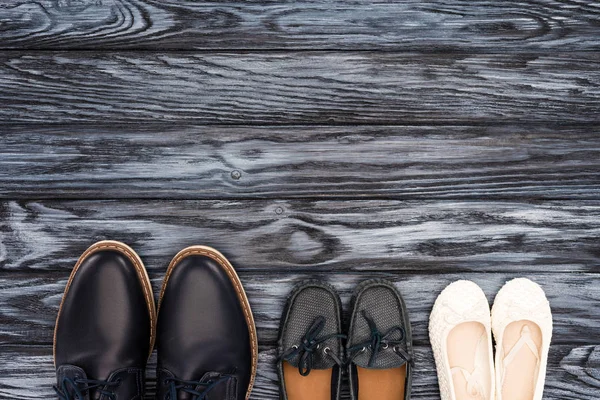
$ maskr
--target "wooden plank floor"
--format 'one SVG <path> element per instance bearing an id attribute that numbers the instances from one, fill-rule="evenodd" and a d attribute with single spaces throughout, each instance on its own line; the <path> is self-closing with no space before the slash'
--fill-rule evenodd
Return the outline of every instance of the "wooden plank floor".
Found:
<path id="1" fill-rule="evenodd" d="M 451 0 L 378 2 L 330 0 L 278 2 L 163 0 L 12 0 L 0 4 L 0 399 L 53 399 L 52 330 L 62 291 L 75 260 L 88 245 L 103 238 L 125 241 L 142 255 L 156 291 L 171 257 L 184 246 L 202 243 L 223 250 L 240 272 L 255 313 L 260 343 L 259 377 L 251 399 L 272 400 L 279 398 L 274 363 L 278 319 L 286 296 L 295 284 L 307 278 L 322 278 L 338 288 L 346 305 L 354 285 L 372 276 L 393 280 L 405 296 L 413 325 L 417 361 L 413 399 L 439 400 L 434 362 L 427 333 L 427 319 L 438 292 L 455 279 L 470 279 L 481 285 L 491 302 L 503 282 L 517 276 L 529 277 L 544 286 L 553 309 L 555 326 L 544 399 L 600 399 L 600 6 L 596 0 Z M 155 396 L 155 355 L 149 364 L 147 400 Z"/>

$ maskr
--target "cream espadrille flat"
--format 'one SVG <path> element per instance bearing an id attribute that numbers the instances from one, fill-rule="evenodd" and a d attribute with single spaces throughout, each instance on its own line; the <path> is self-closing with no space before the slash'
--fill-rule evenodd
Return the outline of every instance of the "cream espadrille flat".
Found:
<path id="1" fill-rule="evenodd" d="M 442 400 L 492 400 L 494 395 L 493 351 L 492 346 L 490 310 L 487 299 L 479 286 L 472 282 L 463 280 L 452 283 L 444 289 L 437 299 L 430 317 L 429 332 L 436 363 L 441 397 Z"/>
<path id="2" fill-rule="evenodd" d="M 541 287 L 537 284 L 525 278 L 517 278 L 506 283 L 496 296 L 492 310 L 492 324 L 496 345 L 496 400 L 541 400 L 544 386 L 548 354 L 552 333 L 552 318 L 549 303 Z"/>

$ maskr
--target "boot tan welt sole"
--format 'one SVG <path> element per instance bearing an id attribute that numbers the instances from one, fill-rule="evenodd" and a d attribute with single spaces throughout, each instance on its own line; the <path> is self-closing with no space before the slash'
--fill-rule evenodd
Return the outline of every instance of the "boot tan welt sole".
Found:
<path id="1" fill-rule="evenodd" d="M 72 271 L 66 286 L 62 300 L 59 309 L 55 325 L 53 347 L 54 364 L 55 364 L 57 327 L 64 301 L 73 280 L 80 266 L 85 259 L 94 253 L 105 250 L 110 250 L 118 252 L 124 255 L 131 261 L 135 268 L 141 285 L 143 290 L 144 296 L 147 304 L 150 317 L 150 349 L 148 359 L 153 351 L 156 334 L 156 326 L 157 316 L 151 284 L 146 270 L 143 263 L 140 258 L 134 250 L 125 244 L 117 241 L 106 240 L 97 242 L 91 246 L 81 255 Z"/>
<path id="2" fill-rule="evenodd" d="M 246 395 L 246 399 L 249 399 L 254 383 L 257 370 L 258 354 L 258 344 L 255 323 L 249 302 L 240 280 L 235 270 L 228 260 L 218 251 L 210 247 L 204 246 L 191 246 L 180 251 L 173 259 L 169 265 L 164 280 L 159 299 L 158 309 L 160 313 L 160 305 L 170 276 L 174 268 L 180 261 L 186 257 L 196 255 L 200 255 L 208 257 L 217 262 L 226 272 L 234 287 L 239 300 L 242 306 L 243 312 L 248 326 L 252 356 L 251 375 L 249 386 Z"/>

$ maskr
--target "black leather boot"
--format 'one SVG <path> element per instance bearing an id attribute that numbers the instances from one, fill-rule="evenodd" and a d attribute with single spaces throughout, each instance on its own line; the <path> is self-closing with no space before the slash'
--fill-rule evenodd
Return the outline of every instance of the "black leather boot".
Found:
<path id="1" fill-rule="evenodd" d="M 159 305 L 159 316 L 157 330 L 158 367 L 157 372 L 157 400 L 243 400 L 249 397 L 256 373 L 258 344 L 253 317 L 246 295 L 236 272 L 224 256 L 212 248 L 201 246 L 194 246 L 181 250 L 170 263 L 163 285 Z"/>
<path id="2" fill-rule="evenodd" d="M 103 399 L 127 400 L 143 398 L 145 366 L 153 346 L 156 315 L 151 285 L 144 267 L 138 255 L 129 247 L 122 243 L 111 241 L 102 241 L 93 245 L 80 257 L 69 278 L 58 314 L 54 335 L 54 358 L 57 371 L 57 385 L 55 389 L 60 400 L 84 400 Z"/>

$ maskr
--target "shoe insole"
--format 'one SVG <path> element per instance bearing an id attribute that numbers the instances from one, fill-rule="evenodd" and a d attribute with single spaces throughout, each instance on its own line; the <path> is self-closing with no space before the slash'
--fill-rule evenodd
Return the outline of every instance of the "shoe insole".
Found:
<path id="1" fill-rule="evenodd" d="M 535 392 L 535 386 L 537 382 L 537 371 L 538 359 L 527 345 L 522 345 L 512 360 L 506 367 L 502 389 L 502 398 L 506 400 L 532 400 Z M 504 358 L 508 355 L 521 338 L 524 333 L 524 327 L 528 327 L 528 334 L 537 348 L 537 355 L 541 354 L 542 334 L 538 325 L 530 321 L 523 320 L 510 323 L 505 329 L 502 340 L 502 348 Z"/>
<path id="2" fill-rule="evenodd" d="M 476 371 L 480 371 L 474 378 L 478 384 L 477 388 L 484 391 L 486 393 L 480 393 L 469 391 L 467 377 L 461 372 L 452 374 L 454 390 L 456 400 L 471 400 L 490 399 L 492 396 L 491 389 L 492 371 L 490 370 L 491 360 L 489 352 L 489 340 L 485 328 L 481 323 L 475 322 L 465 322 L 454 327 L 450 332 L 447 339 L 447 348 L 448 360 L 450 368 L 459 368 L 466 371 L 469 375 Z"/>
<path id="3" fill-rule="evenodd" d="M 406 365 L 398 368 L 382 369 L 369 369 L 357 367 L 358 389 L 358 400 L 405 400 L 405 394 L 406 378 L 407 372 Z"/>
<path id="4" fill-rule="evenodd" d="M 293 366 L 287 362 L 284 362 L 283 365 L 285 388 L 288 400 L 331 400 L 332 384 L 332 379 L 333 369 L 319 370 L 314 369 L 306 376 L 302 376 L 298 370 L 298 368 Z"/>

